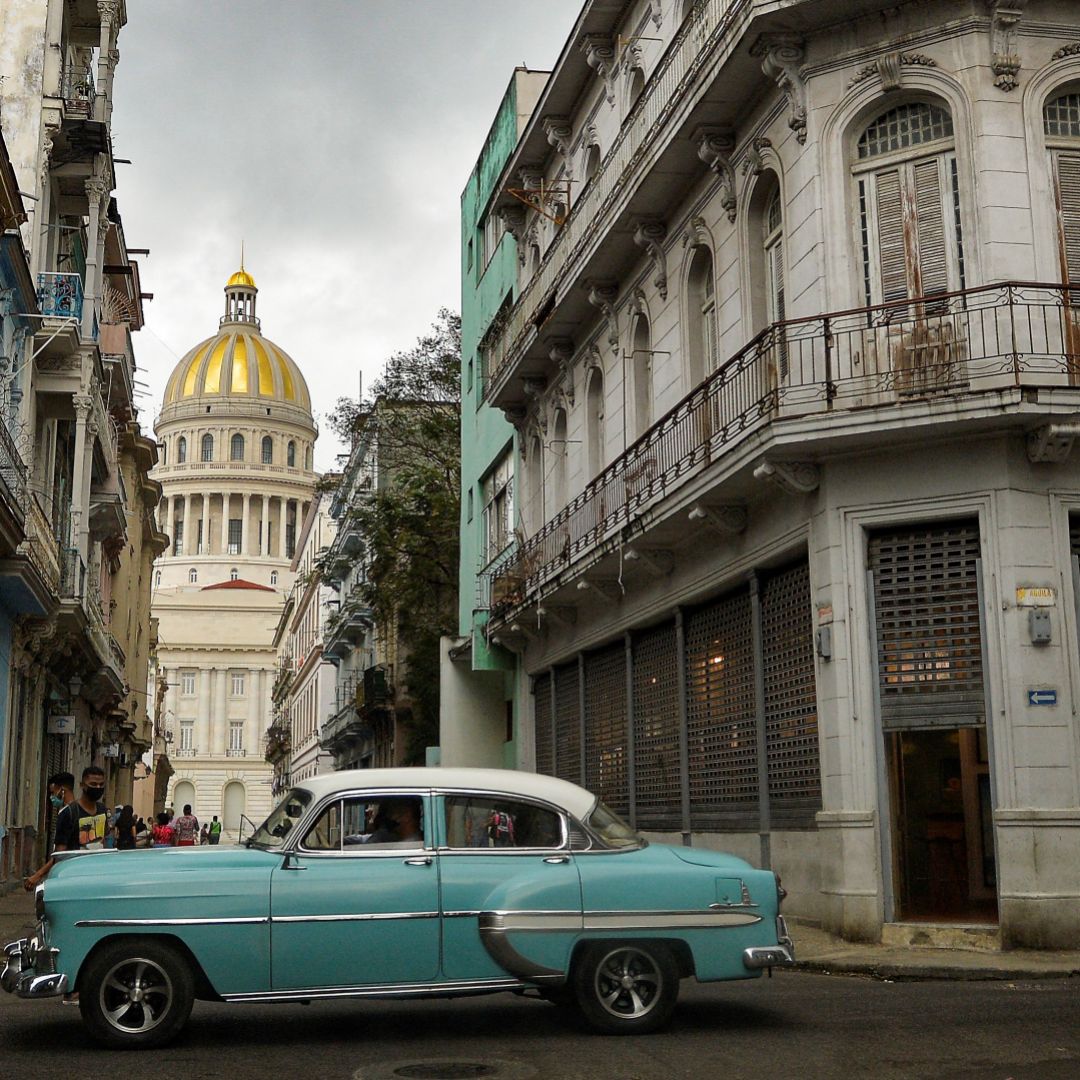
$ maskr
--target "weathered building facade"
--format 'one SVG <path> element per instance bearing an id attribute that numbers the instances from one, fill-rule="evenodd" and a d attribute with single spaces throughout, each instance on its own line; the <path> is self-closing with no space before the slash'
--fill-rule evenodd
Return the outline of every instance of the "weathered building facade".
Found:
<path id="1" fill-rule="evenodd" d="M 982 924 L 1005 944 L 1076 945 L 1080 938 L 1080 616 L 1080 466 L 1071 450 L 1080 415 L 1073 282 L 1080 282 L 1080 30 L 1075 6 L 1053 0 L 940 5 L 729 0 L 610 2 L 587 3 L 485 210 L 504 219 L 522 255 L 516 290 L 484 350 L 483 397 L 517 427 L 514 552 L 490 572 L 487 638 L 516 655 L 523 708 L 517 733 L 519 765 L 583 781 L 648 833 L 736 850 L 781 872 L 794 910 L 854 938 L 904 937 L 911 922 Z M 494 709 L 470 721 L 501 729 L 506 715 Z"/>

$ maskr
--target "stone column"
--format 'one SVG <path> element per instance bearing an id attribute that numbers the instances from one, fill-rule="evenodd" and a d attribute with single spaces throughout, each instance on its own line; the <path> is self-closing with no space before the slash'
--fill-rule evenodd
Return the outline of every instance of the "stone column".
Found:
<path id="1" fill-rule="evenodd" d="M 105 234 L 108 227 L 108 221 L 104 213 L 108 187 L 104 179 L 96 175 L 88 178 L 84 185 L 89 204 L 88 208 L 87 247 L 84 284 L 84 295 L 81 325 L 82 338 L 88 341 L 92 338 L 96 301 L 100 291 L 99 268 L 102 260 Z"/>
<path id="2" fill-rule="evenodd" d="M 163 531 L 170 537 L 170 545 L 165 554 L 170 557 L 173 553 L 173 549 L 172 545 L 174 530 L 176 496 L 169 496 L 165 498 L 166 505 L 165 511 L 166 515 L 166 520 L 163 526 Z"/>
<path id="3" fill-rule="evenodd" d="M 262 497 L 262 513 L 260 531 L 260 554 L 264 556 L 269 555 L 269 541 L 270 537 L 269 514 L 269 495 L 265 494 Z"/>
<path id="4" fill-rule="evenodd" d="M 183 527 L 184 531 L 183 544 L 181 554 L 188 555 L 194 553 L 194 546 L 192 522 L 192 513 L 191 509 L 192 501 L 192 495 L 189 493 L 184 495 L 184 522 Z"/>
<path id="5" fill-rule="evenodd" d="M 277 554 L 278 559 L 284 559 L 286 550 L 285 542 L 288 500 L 283 497 L 279 499 L 280 510 L 279 511 L 279 540 Z"/>
<path id="6" fill-rule="evenodd" d="M 76 432 L 73 464 L 72 499 L 69 545 L 78 548 L 83 527 L 82 519 L 88 514 L 88 506 L 84 505 L 81 498 L 86 461 L 87 435 L 87 425 L 91 410 L 91 401 L 88 395 L 80 394 L 73 397 L 73 404 L 76 416 Z"/>
<path id="7" fill-rule="evenodd" d="M 114 27 L 118 16 L 119 0 L 98 0 L 97 7 L 100 21 L 98 68 L 96 78 L 97 91 L 94 106 L 94 119 L 100 122 L 108 122 L 111 112 L 112 82 L 113 70 L 118 59 L 118 52 L 114 59 L 115 40 Z"/>
<path id="8" fill-rule="evenodd" d="M 167 687 L 163 703 L 163 716 L 157 718 L 159 726 L 163 731 L 166 726 L 173 732 L 174 741 L 179 738 L 179 725 L 176 713 L 177 707 L 177 683 L 179 679 L 179 668 L 161 668 L 161 676 L 165 679 Z M 175 743 L 173 747 L 174 751 L 178 743 Z M 153 691 L 156 693 L 156 686 Z"/>
<path id="9" fill-rule="evenodd" d="M 216 721 L 213 734 L 212 752 L 217 756 L 224 757 L 227 744 L 228 716 L 227 696 L 228 692 L 229 671 L 224 668 L 217 668 L 216 675 L 218 680 L 215 696 L 215 711 Z"/>
<path id="10" fill-rule="evenodd" d="M 221 496 L 222 505 L 220 530 L 221 544 L 221 554 L 224 555 L 228 553 L 228 526 L 230 498 L 230 494 L 222 491 Z"/>
<path id="11" fill-rule="evenodd" d="M 251 497 L 250 493 L 243 493 L 243 500 L 242 522 L 241 539 L 241 554 L 246 555 L 250 554 L 250 520 L 250 503 Z"/>
<path id="12" fill-rule="evenodd" d="M 211 685 L 212 669 L 204 667 L 199 669 L 198 676 L 199 685 L 198 700 L 198 714 L 196 719 L 194 744 L 200 756 L 205 755 L 209 752 L 213 721 L 211 709 Z"/>
<path id="13" fill-rule="evenodd" d="M 253 669 L 249 671 L 249 698 L 244 743 L 247 757 L 259 757 L 262 734 L 266 725 L 260 723 L 263 716 L 263 690 L 266 674 L 263 670 Z"/>

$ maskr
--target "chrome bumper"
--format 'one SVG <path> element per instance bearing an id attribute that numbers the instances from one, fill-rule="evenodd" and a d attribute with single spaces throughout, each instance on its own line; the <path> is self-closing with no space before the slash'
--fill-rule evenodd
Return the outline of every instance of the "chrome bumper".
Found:
<path id="1" fill-rule="evenodd" d="M 0 988 L 23 998 L 40 998 L 60 996 L 68 991 L 68 979 L 66 975 L 55 971 L 59 949 L 45 947 L 37 936 L 13 941 L 4 946 L 5 963 L 0 978 Z"/>
<path id="2" fill-rule="evenodd" d="M 792 966 L 795 962 L 795 954 L 794 945 L 788 933 L 785 921 L 781 915 L 776 919 L 777 945 L 747 948 L 743 952 L 743 966 L 750 970 L 757 970 L 779 966 Z"/>

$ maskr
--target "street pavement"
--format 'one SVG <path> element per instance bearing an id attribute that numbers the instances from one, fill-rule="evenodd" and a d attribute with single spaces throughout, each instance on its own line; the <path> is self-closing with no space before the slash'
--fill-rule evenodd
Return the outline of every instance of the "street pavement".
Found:
<path id="1" fill-rule="evenodd" d="M 83 1074 L 109 1077 L 135 1068 L 161 1080 L 243 1080 L 273 1076 L 327 1080 L 394 1080 L 416 1076 L 432 1080 L 557 1078 L 561 1080 L 739 1080 L 782 1076 L 827 1080 L 854 1077 L 969 1080 L 1076 1080 L 1080 1075 L 1080 980 L 1068 973 L 1076 954 L 1033 954 L 1046 962 L 1037 979 L 1011 977 L 1000 965 L 1015 954 L 999 953 L 971 955 L 966 960 L 978 980 L 933 977 L 933 967 L 949 950 L 905 950 L 901 954 L 933 953 L 892 978 L 788 970 L 753 982 L 701 985 L 685 980 L 673 1024 L 664 1032 L 640 1038 L 604 1038 L 582 1031 L 572 1014 L 538 1000 L 506 994 L 445 1001 L 318 1002 L 311 1005 L 242 1006 L 198 1002 L 187 1030 L 174 1046 L 140 1056 L 99 1050 L 84 1034 L 77 1010 L 54 1001 L 25 1002 L 0 993 L 0 1078 L 32 1079 Z M 795 942 L 820 958 L 820 970 L 835 970 L 837 964 L 892 962 L 880 949 L 846 944 L 810 928 L 794 927 Z M 15 936 L 33 919 L 26 897 L 0 897 L 0 940 Z M 953 956 L 938 970 L 949 972 L 966 958 Z"/>

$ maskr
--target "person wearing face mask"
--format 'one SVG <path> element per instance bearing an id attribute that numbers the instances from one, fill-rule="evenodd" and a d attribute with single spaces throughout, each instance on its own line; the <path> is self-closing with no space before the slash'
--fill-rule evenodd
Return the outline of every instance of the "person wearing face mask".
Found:
<path id="1" fill-rule="evenodd" d="M 80 796 L 61 811 L 57 819 L 54 852 L 79 849 L 94 850 L 103 848 L 108 818 L 108 809 L 101 800 L 105 792 L 105 779 L 103 770 L 97 766 L 88 766 L 82 773 Z"/>
<path id="2" fill-rule="evenodd" d="M 74 776 L 67 771 L 55 774 L 49 778 L 47 786 L 50 803 L 55 816 L 65 807 L 74 801 Z M 23 884 L 26 891 L 32 891 L 43 878 L 51 867 L 52 863 L 51 858 L 44 866 L 34 873 L 24 878 Z"/>

